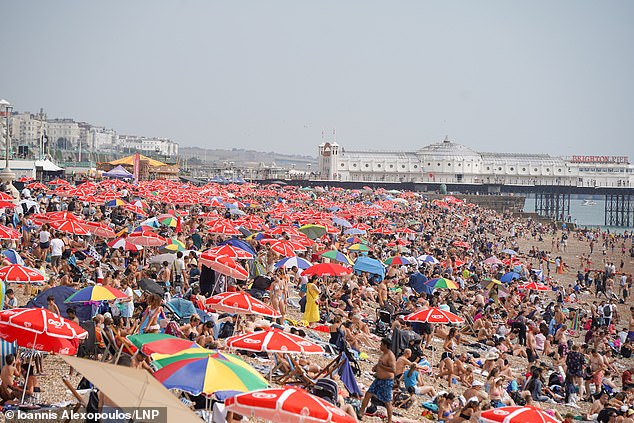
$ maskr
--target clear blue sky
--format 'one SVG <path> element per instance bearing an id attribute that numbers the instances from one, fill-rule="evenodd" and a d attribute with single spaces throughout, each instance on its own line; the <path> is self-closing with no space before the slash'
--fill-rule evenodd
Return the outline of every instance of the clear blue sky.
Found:
<path id="1" fill-rule="evenodd" d="M 538 152 L 564 155 L 568 154 L 634 155 L 634 2 L 628 0 L 488 1 L 342 1 L 338 0 L 288 1 L 33 1 L 4 1 L 0 7 L 1 58 L 0 63 L 0 95 L 15 104 L 16 109 L 35 111 L 44 106 L 50 117 L 69 117 L 113 128 L 121 133 L 170 137 L 184 145 L 214 148 L 241 148 L 315 155 L 322 131 L 336 129 L 338 142 L 349 149 L 363 148 L 411 151 L 448 136 L 479 151 Z"/>

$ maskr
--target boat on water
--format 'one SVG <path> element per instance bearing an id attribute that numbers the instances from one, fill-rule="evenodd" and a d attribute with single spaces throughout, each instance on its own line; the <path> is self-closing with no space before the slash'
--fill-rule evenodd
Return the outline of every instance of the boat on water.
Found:
<path id="1" fill-rule="evenodd" d="M 585 206 L 593 206 L 597 204 L 596 202 L 592 200 L 586 199 L 585 201 L 584 199 L 582 205 Z"/>

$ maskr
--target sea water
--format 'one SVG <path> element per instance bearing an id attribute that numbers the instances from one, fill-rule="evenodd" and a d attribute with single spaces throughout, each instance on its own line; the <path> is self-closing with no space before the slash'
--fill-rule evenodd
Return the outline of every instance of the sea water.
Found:
<path id="1" fill-rule="evenodd" d="M 570 203 L 570 209 L 571 221 L 576 222 L 579 227 L 600 227 L 604 230 L 609 230 L 612 232 L 621 233 L 625 231 L 631 232 L 634 231 L 634 226 L 627 227 L 605 226 L 604 214 L 605 212 L 605 198 L 602 196 L 589 196 L 585 198 L 581 197 L 571 198 Z M 529 195 L 526 199 L 524 207 L 524 211 L 529 212 L 535 212 L 535 195 Z M 591 200 L 595 202 L 595 205 L 583 205 L 585 200 Z"/>

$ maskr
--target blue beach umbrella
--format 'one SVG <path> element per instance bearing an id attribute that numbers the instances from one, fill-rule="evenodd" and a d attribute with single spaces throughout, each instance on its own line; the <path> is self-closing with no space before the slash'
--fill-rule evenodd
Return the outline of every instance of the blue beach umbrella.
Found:
<path id="1" fill-rule="evenodd" d="M 500 280 L 501 282 L 508 283 L 512 281 L 513 280 L 522 278 L 521 277 L 521 275 L 515 272 L 509 272 L 505 274 L 500 278 Z"/>

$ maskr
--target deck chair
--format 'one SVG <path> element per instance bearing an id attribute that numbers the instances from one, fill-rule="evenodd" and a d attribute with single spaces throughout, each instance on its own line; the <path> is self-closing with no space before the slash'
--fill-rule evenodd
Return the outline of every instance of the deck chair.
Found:
<path id="1" fill-rule="evenodd" d="M 80 409 L 82 407 L 86 408 L 87 406 L 85 399 L 83 398 L 73 386 L 66 375 L 62 379 L 63 383 L 75 398 L 77 402 L 73 407 L 73 412 L 69 415 L 71 416 L 77 413 Z M 69 423 L 72 417 L 68 417 L 64 423 Z"/>
<path id="2" fill-rule="evenodd" d="M 314 385 L 316 381 L 309 377 L 305 370 L 304 370 L 290 354 L 286 354 L 285 357 L 291 369 L 291 371 L 287 374 L 285 374 L 280 378 L 277 381 L 278 384 L 283 385 L 290 384 L 299 385 L 309 390 Z"/>
<path id="3" fill-rule="evenodd" d="M 468 314 L 464 313 L 463 315 L 464 319 L 465 320 L 463 329 L 460 331 L 464 334 L 473 336 L 477 338 L 477 332 L 474 327 L 474 322 L 472 317 Z"/>

